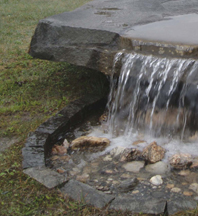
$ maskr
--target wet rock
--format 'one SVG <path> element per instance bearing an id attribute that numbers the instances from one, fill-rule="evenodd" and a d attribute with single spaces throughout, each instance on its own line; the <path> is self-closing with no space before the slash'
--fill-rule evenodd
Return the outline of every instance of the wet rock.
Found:
<path id="1" fill-rule="evenodd" d="M 197 183 L 198 181 L 198 173 L 195 173 L 193 172 L 189 174 L 190 175 L 185 176 L 185 181 L 189 183 L 189 184 L 193 183 Z"/>
<path id="2" fill-rule="evenodd" d="M 116 157 L 121 154 L 123 153 L 126 148 L 124 147 L 117 147 L 111 150 L 110 154 L 112 157 Z"/>
<path id="3" fill-rule="evenodd" d="M 181 176 L 186 176 L 190 174 L 190 171 L 188 170 L 182 170 L 177 174 Z"/>
<path id="4" fill-rule="evenodd" d="M 90 178 L 89 174 L 83 173 L 85 174 L 79 175 L 75 178 L 77 179 L 75 180 L 79 181 L 83 183 L 86 183 L 89 178 Z"/>
<path id="5" fill-rule="evenodd" d="M 198 167 L 198 158 L 195 158 L 193 161 L 191 167 L 190 165 L 190 169 L 197 169 Z"/>
<path id="6" fill-rule="evenodd" d="M 63 147 L 65 146 L 58 145 L 54 145 L 54 147 L 52 149 L 52 155 L 57 155 L 55 154 L 59 155 L 63 155 L 67 153 L 67 148 Z"/>
<path id="7" fill-rule="evenodd" d="M 117 190 L 120 192 L 124 193 L 128 192 L 132 190 L 137 186 L 138 182 L 139 182 L 137 178 L 131 178 L 133 179 L 128 179 L 124 181 L 121 182 L 120 185 L 117 186 Z"/>
<path id="8" fill-rule="evenodd" d="M 159 162 L 152 164 L 147 165 L 145 168 L 146 171 L 150 173 L 157 174 L 164 174 L 170 171 L 170 167 L 167 163 L 160 161 Z"/>
<path id="9" fill-rule="evenodd" d="M 158 186 L 164 183 L 163 182 L 163 181 L 161 176 L 159 175 L 155 175 L 157 176 L 153 176 L 150 180 L 151 184 L 156 185 L 154 186 Z"/>
<path id="10" fill-rule="evenodd" d="M 176 154 L 172 156 L 169 160 L 171 166 L 176 169 L 187 169 L 192 163 L 192 156 L 188 154 L 180 153 L 182 154 Z"/>
<path id="11" fill-rule="evenodd" d="M 72 141 L 71 145 L 71 149 L 74 150 L 80 149 L 81 150 L 89 150 L 89 149 L 94 152 L 98 151 L 102 151 L 103 150 L 108 146 L 110 145 L 110 140 L 106 138 L 93 137 L 83 136 Z"/>
<path id="12" fill-rule="evenodd" d="M 102 114 L 99 118 L 99 122 L 102 124 L 106 122 L 107 122 L 108 118 L 108 113 L 106 112 Z"/>
<path id="13" fill-rule="evenodd" d="M 141 157 L 141 151 L 138 150 L 133 148 L 127 148 L 122 152 L 124 153 L 121 153 L 120 157 L 120 161 L 123 162 L 127 162 L 140 159 Z"/>
<path id="14" fill-rule="evenodd" d="M 142 155 L 145 160 L 151 163 L 155 163 L 163 159 L 165 154 L 165 149 L 160 146 L 158 146 L 156 142 L 152 142 L 152 143 L 148 145 L 148 146 L 143 149 Z"/>
<path id="15" fill-rule="evenodd" d="M 184 190 L 183 195 L 188 196 L 192 196 L 193 194 L 194 193 L 189 191 L 185 191 Z"/>
<path id="16" fill-rule="evenodd" d="M 198 184 L 196 183 L 192 183 L 189 187 L 189 189 L 193 191 L 198 194 Z"/>
<path id="17" fill-rule="evenodd" d="M 168 184 L 167 183 L 166 188 L 170 189 L 174 188 L 174 184 Z"/>
<path id="18" fill-rule="evenodd" d="M 68 139 L 64 139 L 63 144 L 63 146 L 67 149 L 68 149 L 70 145 L 68 141 L 66 140 Z"/>
<path id="19" fill-rule="evenodd" d="M 93 205 L 94 206 L 98 208 L 102 208 L 104 207 L 114 199 L 114 197 L 113 196 L 104 194 L 104 193 L 97 190 L 88 185 L 75 180 L 70 180 L 64 187 L 60 189 L 63 194 L 68 196 L 73 199 L 77 201 L 82 201 L 82 200 L 87 204 Z"/>
<path id="20" fill-rule="evenodd" d="M 174 193 L 180 193 L 181 191 L 181 189 L 176 187 L 175 187 L 170 190 L 170 191 Z"/>
<path id="21" fill-rule="evenodd" d="M 132 161 L 134 162 L 129 162 L 123 165 L 123 168 L 127 171 L 137 173 L 144 167 L 145 163 L 144 161 Z"/>

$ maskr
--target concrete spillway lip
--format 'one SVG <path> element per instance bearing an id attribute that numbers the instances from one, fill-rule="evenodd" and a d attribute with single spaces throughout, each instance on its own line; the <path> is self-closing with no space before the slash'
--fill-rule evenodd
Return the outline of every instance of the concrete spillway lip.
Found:
<path id="1" fill-rule="evenodd" d="M 198 32 L 197 28 L 198 22 L 198 1 L 194 0 L 185 1 L 183 0 L 178 1 L 152 0 L 126 0 L 120 1 L 116 0 L 94 0 L 71 12 L 67 12 L 40 20 L 37 27 L 31 43 L 29 52 L 33 57 L 55 61 L 65 61 L 70 63 L 95 69 L 104 73 L 110 74 L 115 53 L 123 49 L 127 52 L 135 51 L 145 54 L 152 54 L 160 56 L 189 58 L 198 58 Z"/>

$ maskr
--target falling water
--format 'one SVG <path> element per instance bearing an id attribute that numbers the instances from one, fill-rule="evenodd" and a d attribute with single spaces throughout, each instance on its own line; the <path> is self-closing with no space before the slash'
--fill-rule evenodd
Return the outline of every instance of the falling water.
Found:
<path id="1" fill-rule="evenodd" d="M 186 134 L 188 136 L 193 133 L 198 129 L 198 125 L 195 119 L 198 114 L 198 105 L 196 105 L 196 99 L 198 99 L 198 62 L 192 59 L 161 58 L 150 55 L 147 56 L 135 53 L 128 53 L 120 52 L 115 56 L 111 80 L 111 89 L 109 97 L 108 106 L 109 113 L 108 122 L 109 130 L 114 136 L 123 135 L 127 136 L 140 131 L 154 135 L 156 137 L 163 135 L 171 137 L 179 136 L 182 140 Z M 119 77 L 116 77 L 116 67 L 119 63 L 121 66 Z"/>

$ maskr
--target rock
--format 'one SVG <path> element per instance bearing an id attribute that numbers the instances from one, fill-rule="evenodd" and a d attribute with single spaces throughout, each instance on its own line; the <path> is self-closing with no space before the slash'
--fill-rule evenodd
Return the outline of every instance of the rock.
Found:
<path id="1" fill-rule="evenodd" d="M 70 145 L 68 141 L 66 140 L 68 139 L 64 139 L 63 144 L 63 146 L 67 149 L 68 149 Z"/>
<path id="2" fill-rule="evenodd" d="M 101 124 L 107 122 L 108 118 L 108 113 L 106 112 L 104 113 L 99 117 L 99 121 Z"/>
<path id="3" fill-rule="evenodd" d="M 140 159 L 141 157 L 141 151 L 138 150 L 133 148 L 127 148 L 122 152 L 124 153 L 121 153 L 120 157 L 120 161 L 123 162 L 127 162 Z"/>
<path id="4" fill-rule="evenodd" d="M 193 194 L 194 193 L 189 191 L 185 191 L 184 190 L 183 195 L 188 196 L 192 196 Z"/>
<path id="5" fill-rule="evenodd" d="M 90 175 L 85 173 L 81 175 L 78 175 L 76 178 L 77 181 L 83 182 L 81 183 L 86 183 L 90 176 L 88 176 Z"/>
<path id="6" fill-rule="evenodd" d="M 122 153 L 123 153 L 126 148 L 124 147 L 117 147 L 111 150 L 110 154 L 112 157 L 116 157 Z"/>
<path id="7" fill-rule="evenodd" d="M 190 171 L 188 170 L 182 170 L 177 174 L 181 176 L 186 176 L 190 174 Z"/>
<path id="8" fill-rule="evenodd" d="M 197 169 L 198 167 L 198 158 L 195 158 L 193 161 L 191 167 L 190 165 L 190 169 Z"/>
<path id="9" fill-rule="evenodd" d="M 189 183 L 189 184 L 193 183 L 197 183 L 198 181 L 198 173 L 193 172 L 189 174 L 190 175 L 185 176 L 185 181 Z"/>
<path id="10" fill-rule="evenodd" d="M 189 189 L 193 191 L 198 194 L 198 183 L 192 183 L 189 187 Z"/>
<path id="11" fill-rule="evenodd" d="M 180 193 L 181 191 L 181 189 L 176 187 L 173 188 L 169 191 L 176 193 Z"/>
<path id="12" fill-rule="evenodd" d="M 141 170 L 144 166 L 145 162 L 143 161 L 132 161 L 134 162 L 129 162 L 123 165 L 123 168 L 127 171 L 137 173 L 140 171 L 140 168 Z"/>
<path id="13" fill-rule="evenodd" d="M 168 184 L 167 183 L 166 188 L 170 189 L 174 188 L 174 184 Z"/>
<path id="14" fill-rule="evenodd" d="M 63 147 L 65 146 L 58 145 L 54 145 L 54 147 L 52 149 L 52 155 L 57 155 L 55 154 L 60 155 L 65 155 L 67 152 L 67 148 Z"/>
<path id="15" fill-rule="evenodd" d="M 61 174 L 66 172 L 67 171 L 61 168 L 59 168 L 58 167 L 57 172 Z"/>
<path id="16" fill-rule="evenodd" d="M 160 146 L 158 146 L 156 142 L 152 142 L 152 143 L 148 145 L 148 146 L 143 149 L 142 155 L 145 160 L 151 163 L 155 163 L 163 159 L 165 154 L 165 149 Z"/>
<path id="17" fill-rule="evenodd" d="M 70 155 L 63 155 L 65 156 L 60 156 L 59 158 L 61 161 L 68 162 L 70 161 L 71 157 Z"/>
<path id="18" fill-rule="evenodd" d="M 167 163 L 160 161 L 159 162 L 152 164 L 147 165 L 145 168 L 146 171 L 150 173 L 157 174 L 164 174 L 170 171 L 170 167 Z"/>
<path id="19" fill-rule="evenodd" d="M 124 193 L 128 192 L 132 190 L 137 186 L 138 182 L 139 182 L 137 178 L 131 178 L 133 179 L 128 179 L 124 181 L 121 182 L 120 185 L 117 186 L 117 190 L 120 192 Z"/>
<path id="20" fill-rule="evenodd" d="M 106 138 L 92 137 L 84 136 L 82 136 L 72 141 L 71 145 L 71 149 L 74 150 L 80 149 L 83 150 L 87 150 L 91 149 L 93 152 L 100 151 L 104 150 L 106 147 L 110 145 L 110 140 Z"/>
<path id="21" fill-rule="evenodd" d="M 163 181 L 161 176 L 159 175 L 155 175 L 157 176 L 153 176 L 150 180 L 151 184 L 156 185 L 154 186 L 158 186 L 164 183 L 163 182 Z"/>
<path id="22" fill-rule="evenodd" d="M 70 180 L 69 182 L 65 184 L 65 186 L 60 189 L 63 194 L 68 196 L 73 199 L 77 201 L 82 201 L 88 204 L 95 206 L 93 207 L 102 208 L 104 207 L 109 203 L 115 198 L 113 196 L 104 194 L 104 193 L 97 190 L 86 184 L 79 182 L 75 180 Z"/>
<path id="23" fill-rule="evenodd" d="M 176 154 L 172 156 L 169 160 L 171 166 L 176 169 L 187 169 L 192 163 L 192 156 L 188 154 L 180 153 L 182 154 Z"/>
<path id="24" fill-rule="evenodd" d="M 139 192 L 139 190 L 136 190 L 132 191 L 132 194 L 138 194 Z"/>

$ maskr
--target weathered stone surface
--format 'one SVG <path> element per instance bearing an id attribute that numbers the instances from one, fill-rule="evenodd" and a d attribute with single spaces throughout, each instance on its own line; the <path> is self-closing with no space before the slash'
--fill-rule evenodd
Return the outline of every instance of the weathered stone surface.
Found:
<path id="1" fill-rule="evenodd" d="M 134 31 L 135 26 L 167 19 L 167 17 L 181 14 L 198 13 L 198 4 L 195 0 L 187 1 L 163 1 L 153 0 L 143 1 L 131 0 L 130 2 L 126 0 L 116 2 L 112 0 L 108 1 L 102 0 L 98 1 L 94 0 L 72 12 L 67 12 L 44 19 L 39 22 L 32 40 L 29 53 L 34 57 L 50 60 L 59 61 L 63 61 L 96 69 L 105 73 L 110 73 L 114 54 L 119 50 L 124 49 L 134 50 L 142 52 L 148 52 L 148 51 L 162 55 L 167 53 L 170 55 L 194 55 L 197 43 L 193 43 L 194 46 L 182 46 L 181 41 L 176 40 L 182 35 L 186 35 L 187 31 L 178 34 L 178 29 L 173 27 L 170 31 L 166 31 L 166 34 L 162 34 L 163 36 L 170 32 L 174 35 L 177 34 L 175 45 L 170 42 L 160 44 L 149 38 L 149 34 L 142 34 L 145 38 L 150 40 L 148 43 L 143 40 L 138 40 L 141 36 L 137 36 L 138 30 Z M 153 30 L 145 25 L 155 36 L 156 32 L 161 32 L 165 29 Z M 189 37 L 192 37 L 193 34 L 189 31 Z M 163 47 L 165 51 L 161 52 L 160 47 Z M 170 40 L 170 35 L 164 38 Z M 171 21 L 171 19 L 165 21 Z M 184 26 L 189 26 L 189 24 Z"/>
<path id="2" fill-rule="evenodd" d="M 22 165 L 24 169 L 32 167 L 45 166 L 44 149 L 43 147 L 24 147 L 22 150 L 23 160 Z"/>
<path id="3" fill-rule="evenodd" d="M 108 204 L 108 203 L 114 199 L 114 197 L 110 195 L 107 195 L 93 188 L 86 184 L 84 184 L 75 180 L 70 180 L 62 189 L 61 187 L 61 192 L 66 195 L 70 197 L 75 200 L 82 201 L 83 201 L 87 204 L 93 205 L 94 206 L 98 208 L 102 208 Z"/>
<path id="4" fill-rule="evenodd" d="M 140 168 L 141 170 L 144 166 L 145 162 L 143 161 L 132 161 L 134 162 L 129 162 L 123 165 L 123 168 L 127 171 L 137 173 L 140 171 Z"/>
<path id="5" fill-rule="evenodd" d="M 55 187 L 61 184 L 66 181 L 66 177 L 65 177 L 54 171 L 48 168 L 44 167 L 36 167 L 32 168 L 29 168 L 24 170 L 23 172 L 36 180 L 50 189 Z"/>
<path id="6" fill-rule="evenodd" d="M 92 151 L 101 151 L 105 149 L 106 147 L 110 145 L 110 140 L 106 138 L 94 137 L 83 136 L 81 137 L 80 137 L 72 141 L 71 145 L 71 149 L 76 150 L 76 149 L 87 150 L 91 148 Z"/>
<path id="7" fill-rule="evenodd" d="M 158 146 L 156 142 L 153 142 L 148 145 L 148 146 L 144 148 L 142 154 L 143 158 L 146 158 L 144 159 L 151 163 L 155 163 L 163 159 L 165 154 L 165 149 L 160 146 Z"/>
<path id="8" fill-rule="evenodd" d="M 163 182 L 163 181 L 161 176 L 159 175 L 155 175 L 157 176 L 153 176 L 150 180 L 151 184 L 156 185 L 154 186 L 158 186 L 164 183 Z"/>
<path id="9" fill-rule="evenodd" d="M 127 162 L 140 159 L 141 157 L 141 151 L 138 150 L 134 148 L 126 148 L 123 152 L 120 157 L 120 161 L 123 162 Z"/>
<path id="10" fill-rule="evenodd" d="M 133 179 L 128 179 L 124 181 L 123 181 L 117 186 L 117 190 L 120 192 L 126 193 L 127 192 L 132 190 L 137 186 L 138 182 L 139 182 L 137 178 L 131 178 Z"/>
<path id="11" fill-rule="evenodd" d="M 169 160 L 171 166 L 172 166 L 176 169 L 185 169 L 189 167 L 190 167 L 190 164 L 191 166 L 193 160 L 191 155 L 182 153 L 180 154 L 176 154 L 172 156 Z"/>
<path id="12" fill-rule="evenodd" d="M 159 161 L 159 162 L 152 164 L 147 165 L 145 168 L 146 171 L 150 173 L 157 174 L 164 174 L 169 172 L 170 170 L 170 166 L 166 163 L 162 161 Z"/>
<path id="13" fill-rule="evenodd" d="M 131 198 L 117 197 L 112 202 L 110 205 L 110 209 L 120 210 L 125 211 L 127 210 L 132 212 L 135 213 L 143 213 L 152 214 L 156 215 L 164 213 L 166 204 L 166 201 L 165 201 L 158 199 L 152 198 L 148 200 L 139 200 Z"/>
<path id="14" fill-rule="evenodd" d="M 197 205 L 197 202 L 192 200 L 193 199 L 189 199 L 185 196 L 178 196 L 177 199 L 171 200 L 167 202 L 167 210 L 169 215 L 172 215 L 178 212 L 192 209 L 195 209 Z"/>

